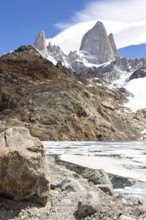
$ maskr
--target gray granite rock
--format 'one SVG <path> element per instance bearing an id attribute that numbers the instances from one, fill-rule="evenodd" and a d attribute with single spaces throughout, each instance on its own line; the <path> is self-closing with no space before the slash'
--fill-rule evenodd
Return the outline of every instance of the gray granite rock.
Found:
<path id="1" fill-rule="evenodd" d="M 38 34 L 34 42 L 34 46 L 38 51 L 39 49 L 39 53 L 40 52 L 42 56 L 47 58 L 48 54 L 47 48 L 45 34 L 43 30 L 42 32 L 38 33 Z"/>
<path id="2" fill-rule="evenodd" d="M 110 33 L 108 37 L 109 37 L 110 44 L 114 53 L 115 58 L 116 57 L 119 57 L 119 55 L 115 42 L 114 37 L 112 33 Z"/>
<path id="3" fill-rule="evenodd" d="M 97 58 L 97 63 L 99 64 L 107 62 L 112 60 L 115 58 L 115 54 L 114 53 L 108 36 L 105 28 L 103 24 L 103 23 L 98 21 L 92 29 L 90 30 L 83 36 L 80 48 L 80 50 L 85 51 L 86 51 Z"/>
<path id="4" fill-rule="evenodd" d="M 47 203 L 49 192 L 49 176 L 47 171 L 44 148 L 42 144 L 38 139 L 31 136 L 28 129 L 21 127 L 11 127 L 0 133 L 0 153 L 1 151 L 0 158 L 0 195 L 5 195 L 3 196 L 9 197 L 15 200 L 27 200 L 39 203 L 44 205 Z"/>
<path id="5" fill-rule="evenodd" d="M 56 63 L 61 62 L 63 66 L 64 66 L 68 67 L 69 63 L 68 56 L 63 52 L 59 46 L 53 45 L 49 42 L 47 46 L 47 49 L 49 57 L 47 58 L 52 57 Z"/>
<path id="6" fill-rule="evenodd" d="M 112 185 L 110 184 L 98 184 L 100 185 L 95 185 L 104 192 L 112 196 L 114 194 Z"/>
<path id="7" fill-rule="evenodd" d="M 107 173 L 103 170 L 99 169 L 101 170 L 94 169 L 90 169 L 89 168 L 85 169 L 85 170 L 83 174 L 83 177 L 89 179 L 87 180 L 92 181 L 95 185 L 99 184 L 97 185 L 102 184 L 108 184 L 112 185 Z"/>
<path id="8" fill-rule="evenodd" d="M 98 193 L 94 192 L 89 192 L 83 196 L 82 197 L 78 203 L 78 210 L 77 212 L 79 217 L 84 218 L 88 216 L 90 216 L 94 214 L 95 213 L 101 212 L 100 211 L 101 206 L 99 197 Z"/>

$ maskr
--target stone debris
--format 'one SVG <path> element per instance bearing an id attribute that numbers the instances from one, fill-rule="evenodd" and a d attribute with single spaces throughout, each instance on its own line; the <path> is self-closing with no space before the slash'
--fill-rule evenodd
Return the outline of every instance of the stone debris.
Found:
<path id="1" fill-rule="evenodd" d="M 100 211 L 100 206 L 101 208 L 99 194 L 94 192 L 89 192 L 82 196 L 83 197 L 79 200 L 78 204 L 78 208 L 77 212 L 78 216 L 82 218 L 85 217 L 90 216 L 96 213 L 99 213 Z"/>
<path id="2" fill-rule="evenodd" d="M 62 190 L 66 190 L 70 192 L 74 192 L 83 191 L 85 190 L 83 186 L 76 180 L 73 178 L 67 177 L 61 184 L 61 188 Z"/>
<path id="3" fill-rule="evenodd" d="M 74 181 L 84 187 L 84 190 L 75 191 L 69 190 L 62 190 L 60 183 L 55 189 L 50 189 L 48 202 L 44 208 L 39 204 L 27 201 L 16 201 L 0 197 L 0 220 L 59 220 L 57 219 L 66 220 L 83 220 L 81 219 L 90 220 L 142 220 L 146 219 L 146 200 L 136 197 L 132 197 L 124 195 L 109 195 L 98 188 L 95 184 L 90 182 L 86 179 L 79 175 L 75 175 L 75 173 L 67 169 L 63 166 L 55 164 L 57 163 L 48 155 L 47 165 L 50 171 L 50 184 L 59 178 L 61 182 L 67 179 Z"/>

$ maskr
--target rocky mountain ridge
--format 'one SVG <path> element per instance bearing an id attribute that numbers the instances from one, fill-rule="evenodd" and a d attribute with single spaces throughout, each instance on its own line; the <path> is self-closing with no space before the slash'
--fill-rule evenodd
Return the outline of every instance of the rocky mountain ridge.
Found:
<path id="1" fill-rule="evenodd" d="M 145 120 L 146 120 L 144 112 L 133 113 L 122 105 L 127 101 L 128 92 L 124 88 L 116 87 L 104 81 L 94 73 L 87 74 L 75 75 L 63 66 L 54 66 L 51 62 L 44 58 L 31 46 L 23 46 L 13 52 L 0 57 L 0 127 L 6 127 L 19 125 L 28 127 L 32 135 L 39 137 L 42 140 L 134 140 L 142 137 L 141 131 L 145 128 Z"/>

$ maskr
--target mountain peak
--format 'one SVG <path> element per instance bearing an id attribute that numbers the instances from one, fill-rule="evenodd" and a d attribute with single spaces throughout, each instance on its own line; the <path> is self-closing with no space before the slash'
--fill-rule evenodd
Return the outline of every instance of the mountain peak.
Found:
<path id="1" fill-rule="evenodd" d="M 104 25 L 101 21 L 97 21 L 93 28 L 101 28 L 105 29 Z"/>
<path id="2" fill-rule="evenodd" d="M 86 51 L 92 55 L 96 56 L 97 59 L 97 63 L 101 64 L 115 59 L 116 56 L 115 55 L 117 48 L 116 50 L 116 46 L 114 42 L 114 38 L 111 37 L 111 42 L 108 36 L 105 28 L 102 22 L 98 21 L 93 27 L 92 29 L 91 29 L 83 36 L 80 48 L 80 50 L 85 51 Z"/>
<path id="3" fill-rule="evenodd" d="M 40 31 L 42 32 L 39 32 L 34 42 L 34 47 L 39 50 L 39 52 L 43 55 L 41 56 L 47 57 L 48 53 L 47 51 L 47 47 L 45 35 L 44 31 Z"/>
<path id="4" fill-rule="evenodd" d="M 115 58 L 116 57 L 119 57 L 119 55 L 115 42 L 113 33 L 110 33 L 108 36 L 110 43 L 111 46 L 114 53 Z"/>
<path id="5" fill-rule="evenodd" d="M 46 40 L 44 31 L 40 31 L 42 32 L 39 32 L 35 40 L 34 45 L 34 46 L 40 50 L 43 50 L 45 48 L 46 44 Z"/>

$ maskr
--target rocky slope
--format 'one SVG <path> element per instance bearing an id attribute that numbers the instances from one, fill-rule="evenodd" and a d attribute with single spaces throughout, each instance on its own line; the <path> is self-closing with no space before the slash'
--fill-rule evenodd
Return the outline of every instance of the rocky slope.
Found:
<path id="1" fill-rule="evenodd" d="M 122 88 L 117 88 L 107 83 L 92 73 L 83 75 L 74 75 L 65 68 L 60 65 L 55 66 L 49 61 L 45 59 L 31 46 L 24 46 L 11 53 L 0 57 L 0 126 L 5 127 L 22 125 L 27 127 L 33 135 L 38 137 L 42 140 L 133 140 L 141 137 L 141 130 L 145 128 L 145 120 L 141 114 L 132 113 L 122 106 L 123 103 L 127 101 L 128 92 Z"/>

